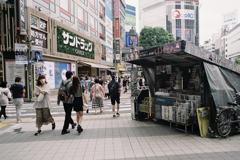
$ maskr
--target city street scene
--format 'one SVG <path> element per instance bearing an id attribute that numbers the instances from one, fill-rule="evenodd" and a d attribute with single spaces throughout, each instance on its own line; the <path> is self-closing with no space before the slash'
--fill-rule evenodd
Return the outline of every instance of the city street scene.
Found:
<path id="1" fill-rule="evenodd" d="M 240 0 L 93 0 L 0 0 L 0 160 L 133 160 L 240 160 L 240 155 L 240 10 Z"/>

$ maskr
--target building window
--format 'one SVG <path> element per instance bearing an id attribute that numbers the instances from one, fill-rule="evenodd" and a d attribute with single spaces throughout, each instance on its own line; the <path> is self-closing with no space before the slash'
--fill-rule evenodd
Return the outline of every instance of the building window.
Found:
<path id="1" fill-rule="evenodd" d="M 46 8 L 53 12 L 56 12 L 55 4 L 55 0 L 33 0 L 36 2 Z"/>
<path id="2" fill-rule="evenodd" d="M 228 51 L 227 49 L 226 52 Z"/>
<path id="3" fill-rule="evenodd" d="M 76 13 L 78 13 L 77 17 L 78 15 L 77 19 L 78 17 L 78 27 L 79 27 L 87 31 L 88 31 L 88 14 L 84 9 L 79 6 L 78 7 L 78 12 Z"/>
<path id="4" fill-rule="evenodd" d="M 98 12 L 98 0 L 89 0 L 90 6 L 90 10 L 96 14 L 97 16 Z"/>
<path id="5" fill-rule="evenodd" d="M 99 36 L 97 34 L 97 30 L 98 26 L 97 25 L 98 21 L 92 16 L 90 14 L 89 19 L 90 33 L 96 36 Z"/>
<path id="6" fill-rule="evenodd" d="M 106 46 L 105 46 L 101 44 L 101 54 L 102 60 L 106 60 Z"/>
<path id="7" fill-rule="evenodd" d="M 99 17 L 103 20 L 105 21 L 105 8 L 99 1 L 99 7 L 100 5 L 99 12 Z"/>
<path id="8" fill-rule="evenodd" d="M 74 18 L 74 1 L 72 0 L 61 0 L 60 3 L 60 16 L 64 18 L 73 23 L 75 23 Z"/>
<path id="9" fill-rule="evenodd" d="M 87 6 L 88 6 L 88 0 L 81 0 L 81 2 Z"/>
<path id="10" fill-rule="evenodd" d="M 99 28 L 99 35 L 101 39 L 105 41 L 105 26 L 104 25 L 100 23 Z"/>

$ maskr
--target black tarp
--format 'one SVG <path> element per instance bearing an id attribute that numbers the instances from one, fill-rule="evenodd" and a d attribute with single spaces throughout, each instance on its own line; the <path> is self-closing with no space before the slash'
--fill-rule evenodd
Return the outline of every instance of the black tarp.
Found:
<path id="1" fill-rule="evenodd" d="M 232 85 L 230 81 L 231 81 L 233 81 L 235 79 L 230 77 L 226 78 L 225 79 L 225 75 L 229 74 L 229 75 L 231 74 L 224 70 L 226 69 L 221 69 L 221 68 L 215 65 L 210 64 L 205 62 L 203 62 L 209 85 L 211 90 L 211 93 L 213 97 L 216 108 L 217 110 L 219 106 L 225 106 L 229 105 L 226 103 L 231 102 L 235 101 L 234 100 L 235 92 L 236 94 L 235 90 Z M 228 79 L 230 79 L 231 80 L 229 81 Z M 224 75 L 223 73 L 224 71 Z"/>
<path id="2" fill-rule="evenodd" d="M 221 73 L 224 75 L 225 79 L 229 80 L 228 81 L 232 86 L 235 90 L 236 92 L 240 92 L 240 75 L 237 74 L 231 71 L 226 69 L 220 68 Z"/>

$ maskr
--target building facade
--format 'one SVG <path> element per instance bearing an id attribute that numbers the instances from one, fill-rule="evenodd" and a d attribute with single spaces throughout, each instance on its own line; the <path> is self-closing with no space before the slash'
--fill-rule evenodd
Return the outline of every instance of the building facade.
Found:
<path id="1" fill-rule="evenodd" d="M 139 0 L 139 24 L 140 30 L 146 26 L 157 27 L 162 27 L 165 29 L 175 37 L 181 37 L 182 40 L 187 40 L 185 41 L 191 42 L 196 45 L 199 45 L 199 0 L 180 0 L 182 1 L 176 0 L 149 0 L 147 1 L 143 0 Z"/>
<path id="2" fill-rule="evenodd" d="M 114 68 L 113 59 L 113 42 L 112 15 L 112 0 L 81 0 L 77 1 L 71 0 L 15 0 L 17 1 L 0 2 L 0 7 L 3 12 L 0 12 L 0 20 L 1 24 L 7 24 L 4 27 L 0 25 L 1 36 L 0 39 L 0 53 L 1 62 L 0 75 L 2 80 L 6 80 L 12 82 L 14 78 L 10 73 L 13 70 L 17 68 L 21 68 L 22 77 L 24 81 L 23 83 L 27 90 L 28 91 L 31 85 L 34 89 L 38 73 L 46 75 L 48 81 L 51 85 L 51 93 L 56 93 L 61 81 L 65 79 L 65 71 L 73 71 L 76 76 L 87 76 L 106 76 L 107 72 L 110 68 Z M 36 62 L 33 64 L 25 64 L 17 65 L 15 61 L 15 43 L 29 45 L 29 61 L 34 57 L 33 51 L 37 47 L 41 53 L 41 61 Z M 30 44 L 26 43 L 30 39 L 35 42 Z M 25 29 L 26 35 L 21 34 Z M 32 83 L 27 81 L 28 79 L 32 79 Z M 29 73 L 26 69 L 26 66 L 32 66 L 28 67 Z M 18 7 L 22 5 L 22 9 Z M 12 19 L 16 18 L 16 22 Z"/>

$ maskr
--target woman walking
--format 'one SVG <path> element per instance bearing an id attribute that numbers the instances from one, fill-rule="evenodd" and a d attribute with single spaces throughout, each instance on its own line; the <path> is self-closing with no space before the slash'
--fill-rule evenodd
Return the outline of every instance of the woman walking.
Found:
<path id="1" fill-rule="evenodd" d="M 92 104 L 92 108 L 96 109 L 95 110 L 95 115 L 97 115 L 97 108 L 100 108 L 100 112 L 103 112 L 103 98 L 104 92 L 102 86 L 99 84 L 99 80 L 97 79 L 95 79 L 95 84 L 92 86 L 91 91 L 92 97 L 93 99 Z"/>
<path id="2" fill-rule="evenodd" d="M 124 90 L 123 94 L 124 93 L 128 92 L 126 90 L 127 88 L 126 87 L 128 82 L 127 81 L 126 77 L 124 77 L 123 84 L 123 92 Z"/>
<path id="3" fill-rule="evenodd" d="M 36 91 L 33 92 L 36 97 L 38 97 L 38 99 L 34 104 L 33 106 L 36 110 L 36 126 L 38 129 L 38 130 L 34 135 L 36 136 L 40 134 L 42 125 L 47 125 L 50 123 L 52 123 L 52 130 L 54 130 L 56 126 L 55 122 L 50 112 L 51 104 L 49 94 L 50 96 L 50 85 L 46 83 L 46 78 L 44 75 L 40 75 L 37 81 Z"/>
<path id="4" fill-rule="evenodd" d="M 83 118 L 83 97 L 85 101 L 88 104 L 86 97 L 84 93 L 84 88 L 81 84 L 79 78 L 76 76 L 73 77 L 73 82 L 71 87 L 70 88 L 70 96 L 73 97 L 74 97 L 73 105 L 74 109 L 75 112 L 76 110 L 76 117 L 78 125 L 77 128 L 78 133 L 81 133 L 83 130 L 81 125 Z"/>
<path id="5" fill-rule="evenodd" d="M 3 114 L 4 118 L 5 119 L 9 118 L 6 114 L 6 107 L 8 104 L 10 98 L 11 100 L 11 93 L 9 89 L 7 87 L 7 83 L 8 82 L 5 81 L 1 82 L 0 89 L 0 104 L 1 108 L 0 117 L 0 119 Z"/>
<path id="6" fill-rule="evenodd" d="M 13 98 L 14 104 L 16 108 L 17 121 L 18 125 L 20 123 L 22 123 L 21 116 L 21 110 L 23 103 L 23 95 L 25 95 L 25 90 L 22 84 L 20 84 L 21 80 L 21 78 L 20 77 L 16 77 L 15 80 L 15 84 L 11 85 L 11 86 L 10 90 L 13 95 Z"/>
<path id="7" fill-rule="evenodd" d="M 103 87 L 105 94 L 105 98 L 106 98 L 110 99 L 108 85 L 109 84 L 105 81 L 103 85 Z"/>

